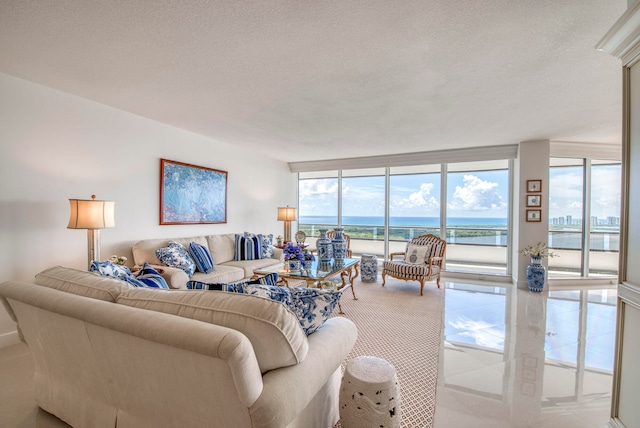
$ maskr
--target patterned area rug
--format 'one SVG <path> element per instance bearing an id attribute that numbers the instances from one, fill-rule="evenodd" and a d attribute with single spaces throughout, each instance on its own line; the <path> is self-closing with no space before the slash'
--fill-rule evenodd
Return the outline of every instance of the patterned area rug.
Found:
<path id="1" fill-rule="evenodd" d="M 419 282 L 409 282 L 388 278 L 384 289 L 380 278 L 377 283 L 362 283 L 358 277 L 355 282 L 355 290 L 358 300 L 353 300 L 350 289 L 344 292 L 341 301 L 344 314 L 340 315 L 335 311 L 333 316 L 343 316 L 353 321 L 358 327 L 358 339 L 353 349 L 342 366 L 343 373 L 347 361 L 358 356 L 369 355 L 385 359 L 395 367 L 401 391 L 401 427 L 429 428 L 433 426 L 440 342 L 442 329 L 442 319 L 444 300 L 444 289 L 438 289 L 435 282 L 425 284 L 424 295 L 419 296 Z M 339 421 L 335 428 L 342 427 Z"/>

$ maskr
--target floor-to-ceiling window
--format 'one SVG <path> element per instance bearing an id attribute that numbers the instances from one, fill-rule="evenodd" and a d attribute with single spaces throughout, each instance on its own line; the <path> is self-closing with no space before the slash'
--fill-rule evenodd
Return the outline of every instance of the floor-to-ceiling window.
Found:
<path id="1" fill-rule="evenodd" d="M 429 233 L 440 236 L 441 186 L 441 167 L 440 164 L 410 167 L 396 167 L 390 168 L 389 177 L 389 248 L 390 252 L 401 252 L 405 250 L 406 242 L 414 237 Z"/>
<path id="2" fill-rule="evenodd" d="M 375 168 L 363 170 L 342 170 L 341 191 L 342 224 L 345 233 L 351 237 L 351 251 L 356 254 L 371 254 L 384 256 L 385 199 L 386 201 L 385 180 L 385 168 Z"/>
<path id="3" fill-rule="evenodd" d="M 505 275 L 509 273 L 508 266 L 509 160 L 347 170 L 299 174 L 299 227 L 311 237 L 318 236 L 319 227 L 342 226 L 351 238 L 351 249 L 355 255 L 366 253 L 386 257 L 389 253 L 404 251 L 407 240 L 426 233 L 445 236 L 448 243 L 447 260 L 452 262 L 449 271 Z"/>
<path id="4" fill-rule="evenodd" d="M 509 163 L 506 159 L 499 161 L 447 164 L 446 220 L 447 250 L 447 270 L 452 271 L 499 274 L 506 275 L 508 267 L 509 187 Z"/>
<path id="5" fill-rule="evenodd" d="M 549 260 L 549 276 L 557 278 L 566 277 L 581 277 L 602 275 L 611 276 L 617 274 L 619 242 L 620 182 L 621 175 L 620 162 L 595 160 L 578 158 L 551 158 L 549 176 L 549 246 L 560 256 Z"/>
<path id="6" fill-rule="evenodd" d="M 317 236 L 319 227 L 334 227 L 338 225 L 339 205 L 339 188 L 338 171 L 323 172 L 313 173 L 306 173 L 299 178 L 299 219 L 300 229 L 310 236 Z"/>

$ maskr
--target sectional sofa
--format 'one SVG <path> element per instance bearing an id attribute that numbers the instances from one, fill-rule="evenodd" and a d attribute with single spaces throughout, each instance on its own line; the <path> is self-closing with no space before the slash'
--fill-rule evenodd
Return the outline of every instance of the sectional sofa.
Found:
<path id="1" fill-rule="evenodd" d="M 0 299 L 18 327 L 19 335 L 32 351 L 35 362 L 34 382 L 37 405 L 75 427 L 139 427 L 330 428 L 339 420 L 338 404 L 341 364 L 355 344 L 357 333 L 354 323 L 343 317 L 330 318 L 313 334 L 306 337 L 295 315 L 279 302 L 252 295 L 209 291 L 132 288 L 123 281 L 65 267 L 55 267 L 37 274 L 33 283 L 9 281 L 0 284 Z"/>

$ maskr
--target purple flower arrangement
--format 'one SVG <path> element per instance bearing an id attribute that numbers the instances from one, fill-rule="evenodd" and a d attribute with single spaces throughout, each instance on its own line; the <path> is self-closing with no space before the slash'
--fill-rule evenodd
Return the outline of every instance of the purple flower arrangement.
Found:
<path id="1" fill-rule="evenodd" d="M 305 256 L 303 250 L 298 246 L 288 243 L 283 250 L 285 260 L 297 260 L 301 261 L 301 262 L 305 260 Z"/>

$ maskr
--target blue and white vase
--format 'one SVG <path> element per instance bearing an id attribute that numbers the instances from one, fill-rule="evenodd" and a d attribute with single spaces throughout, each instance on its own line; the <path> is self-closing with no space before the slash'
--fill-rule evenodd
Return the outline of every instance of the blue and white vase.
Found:
<path id="1" fill-rule="evenodd" d="M 313 263 L 313 261 L 309 260 L 304 260 L 306 261 L 302 261 L 302 267 L 304 270 L 308 270 L 312 269 Z"/>
<path id="2" fill-rule="evenodd" d="M 316 247 L 318 251 L 318 259 L 320 263 L 329 263 L 333 257 L 333 252 L 332 243 L 330 239 L 326 235 L 328 229 L 319 229 L 320 235 L 316 242 Z"/>
<path id="3" fill-rule="evenodd" d="M 527 268 L 527 278 L 529 290 L 532 292 L 542 292 L 545 284 L 546 278 L 546 271 L 545 267 L 541 263 L 541 257 L 531 256 L 531 262 Z"/>
<path id="4" fill-rule="evenodd" d="M 287 264 L 290 271 L 299 271 L 301 268 L 301 261 L 297 259 L 292 259 L 287 261 Z"/>
<path id="5" fill-rule="evenodd" d="M 347 243 L 346 239 L 342 236 L 344 228 L 339 227 L 334 229 L 335 233 L 335 237 L 332 241 L 333 255 L 334 260 L 338 261 L 339 260 L 343 261 L 346 256 L 347 248 Z"/>

